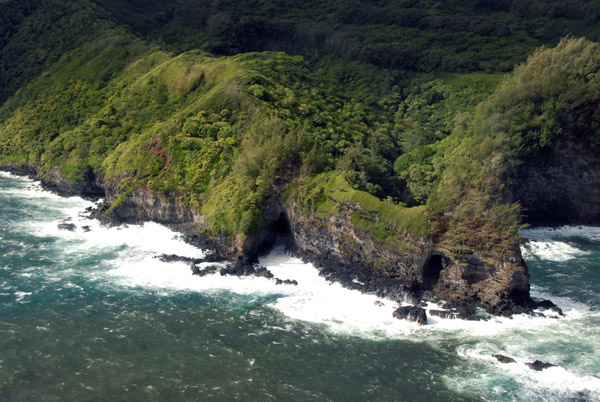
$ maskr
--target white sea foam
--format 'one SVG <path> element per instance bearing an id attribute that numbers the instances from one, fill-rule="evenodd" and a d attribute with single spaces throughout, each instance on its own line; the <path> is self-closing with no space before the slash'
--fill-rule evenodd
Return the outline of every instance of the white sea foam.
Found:
<path id="1" fill-rule="evenodd" d="M 56 237 L 75 242 L 70 249 L 66 249 L 65 252 L 74 252 L 84 250 L 103 248 L 116 248 L 124 246 L 133 249 L 132 253 L 136 253 L 140 255 L 151 254 L 173 254 L 195 258 L 203 256 L 202 250 L 183 242 L 178 234 L 166 227 L 157 223 L 149 222 L 138 225 L 125 225 L 114 227 L 102 226 L 98 220 L 88 218 L 82 213 L 83 209 L 95 205 L 91 202 L 80 199 L 73 199 L 71 203 L 65 205 L 61 208 L 63 219 L 44 222 L 30 222 L 29 229 L 33 232 L 41 235 Z M 61 223 L 74 224 L 76 228 L 72 231 L 58 228 Z"/>
<path id="2" fill-rule="evenodd" d="M 535 401 L 568 400 L 575 398 L 579 400 L 596 401 L 600 400 L 600 379 L 592 375 L 557 366 L 548 368 L 542 371 L 533 370 L 525 364 L 535 361 L 537 357 L 532 354 L 522 357 L 515 357 L 516 363 L 501 363 L 491 355 L 498 353 L 496 346 L 482 341 L 474 346 L 458 348 L 459 355 L 473 362 L 478 362 L 477 370 L 469 373 L 468 380 L 457 378 L 447 380 L 461 390 L 477 390 L 491 398 L 495 394 L 503 395 L 503 399 Z M 516 383 L 515 387 L 506 386 L 507 377 Z M 498 387 L 492 391 L 490 384 L 504 383 L 504 387 Z"/>
<path id="3" fill-rule="evenodd" d="M 11 178 L 19 178 L 21 177 L 12 174 L 8 172 L 2 171 L 0 171 L 0 177 Z"/>
<path id="4" fill-rule="evenodd" d="M 600 242 L 600 227 L 593 226 L 573 225 L 566 225 L 568 226 L 552 227 L 540 227 L 525 229 L 521 231 L 521 235 L 525 238 L 533 240 L 537 240 L 546 241 L 551 239 L 575 237 L 576 238 L 581 238 L 596 242 Z"/>
<path id="5" fill-rule="evenodd" d="M 112 283 L 125 287 L 154 289 L 166 294 L 185 291 L 208 292 L 224 290 L 243 295 L 275 295 L 279 296 L 270 306 L 291 318 L 324 325 L 334 332 L 377 339 L 404 339 L 420 336 L 429 339 L 438 339 L 449 333 L 461 333 L 465 336 L 476 338 L 502 336 L 511 331 L 526 327 L 531 331 L 541 331 L 556 325 L 557 319 L 519 315 L 512 318 L 495 317 L 488 321 L 470 321 L 459 319 L 445 319 L 428 315 L 428 325 L 422 326 L 403 320 L 395 319 L 392 314 L 398 303 L 354 290 L 349 290 L 336 283 L 331 283 L 319 275 L 315 267 L 277 249 L 259 262 L 265 266 L 278 278 L 296 280 L 298 285 L 276 285 L 274 281 L 263 278 L 210 275 L 200 277 L 191 275 L 189 263 L 165 263 L 153 258 L 154 254 L 142 255 L 132 250 L 124 251 L 114 262 L 114 266 L 105 273 L 112 278 Z M 565 309 L 566 319 L 580 319 L 583 310 L 580 305 L 571 309 Z M 436 304 L 429 304 L 428 309 L 441 309 Z"/>
<path id="6" fill-rule="evenodd" d="M 16 293 L 15 291 L 16 300 L 17 302 L 21 302 L 28 296 L 32 294 L 32 292 L 28 292 L 18 291 Z"/>
<path id="7" fill-rule="evenodd" d="M 593 242 L 600 242 L 600 227 L 582 226 L 563 226 L 558 228 L 542 227 L 526 229 L 521 232 L 521 235 L 528 240 L 521 248 L 525 258 L 540 258 L 538 259 L 560 262 L 565 262 L 590 253 L 582 250 L 569 243 L 569 237 L 574 240 L 583 239 Z"/>
<path id="8" fill-rule="evenodd" d="M 320 276 L 316 268 L 278 250 L 259 261 L 278 278 L 296 280 L 299 286 L 275 285 L 273 281 L 263 278 L 210 275 L 203 277 L 191 276 L 188 263 L 164 263 L 147 256 L 142 259 L 118 260 L 117 266 L 108 272 L 113 284 L 124 287 L 152 289 L 163 295 L 184 291 L 209 292 L 224 290 L 244 295 L 279 295 L 270 306 L 290 318 L 322 325 L 332 332 L 372 339 L 401 339 L 425 341 L 444 350 L 450 338 L 461 340 L 456 352 L 463 358 L 482 363 L 486 368 L 471 374 L 467 382 L 464 377 L 447 379 L 455 388 L 486 392 L 495 376 L 499 379 L 509 377 L 526 389 L 527 395 L 517 393 L 508 399 L 535 400 L 536 394 L 548 395 L 551 400 L 567 398 L 582 393 L 588 396 L 598 394 L 600 381 L 586 372 L 568 366 L 562 367 L 564 360 L 574 352 L 563 350 L 559 343 L 565 339 L 576 339 L 589 316 L 588 308 L 567 298 L 552 298 L 565 312 L 565 318 L 537 317 L 518 315 L 511 318 L 496 317 L 488 321 L 468 321 L 428 316 L 428 326 L 421 327 L 413 323 L 393 318 L 391 313 L 397 307 L 396 303 L 330 283 Z M 560 365 L 540 373 L 533 371 L 524 364 L 538 359 Z M 518 363 L 504 366 L 490 356 L 495 353 L 506 354 L 515 358 Z M 584 339 L 584 349 L 593 347 L 598 336 Z M 540 345 L 552 342 L 558 346 L 540 352 Z M 536 291 L 533 296 L 547 298 L 544 293 Z M 438 309 L 436 305 L 430 304 L 427 308 Z M 497 392 L 506 392 L 499 386 Z M 270 330 L 285 330 L 274 327 Z"/>
<path id="9" fill-rule="evenodd" d="M 25 184 L 25 186 L 21 188 L 16 188 L 12 187 L 8 189 L 0 190 L 6 193 L 10 193 L 11 196 L 19 198 L 27 198 L 31 199 L 40 198 L 65 202 L 81 199 L 80 197 L 64 197 L 43 189 L 40 181 L 35 180 L 25 177 L 13 175 L 9 173 L 0 171 L 0 177 L 10 178 L 21 182 Z"/>
<path id="10" fill-rule="evenodd" d="M 530 240 L 521 247 L 522 252 L 525 259 L 537 258 L 550 261 L 563 262 L 571 260 L 588 253 L 566 243 L 561 241 L 538 241 Z"/>

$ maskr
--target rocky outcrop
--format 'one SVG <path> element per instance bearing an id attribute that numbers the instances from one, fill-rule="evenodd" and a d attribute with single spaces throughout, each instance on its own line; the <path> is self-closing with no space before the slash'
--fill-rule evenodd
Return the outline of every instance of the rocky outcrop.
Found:
<path id="1" fill-rule="evenodd" d="M 58 170 L 53 170 L 44 176 L 43 185 L 62 194 L 80 193 L 91 197 L 103 195 L 107 200 L 95 215 L 109 223 L 156 221 L 165 224 L 184 234 L 187 241 L 205 249 L 212 250 L 221 258 L 234 261 L 234 265 L 219 272 L 235 274 L 255 274 L 249 267 L 256 263 L 258 256 L 267 252 L 276 241 L 281 241 L 296 254 L 313 263 L 319 268 L 322 275 L 345 286 L 400 302 L 418 303 L 422 299 L 445 300 L 450 308 L 459 308 L 466 313 L 454 310 L 462 318 L 475 317 L 473 306 L 481 307 L 490 313 L 506 315 L 531 310 L 534 306 L 529 297 L 529 276 L 517 245 L 513 252 L 498 259 L 479 251 L 457 259 L 430 239 L 404 233 L 392 242 L 380 239 L 352 224 L 352 214 L 361 206 L 355 205 L 341 205 L 343 213 L 332 214 L 325 219 L 306 212 L 292 200 L 279 200 L 274 197 L 262 207 L 264 227 L 247 237 L 233 240 L 226 237 L 207 237 L 201 233 L 206 224 L 202 215 L 194 212 L 181 201 L 183 195 L 173 192 L 159 193 L 146 186 L 139 187 L 125 197 L 121 197 L 117 181 L 104 181 L 89 171 L 79 183 L 71 183 L 63 178 Z M 26 165 L 9 167 L 16 173 L 34 172 L 36 168 Z"/>
<path id="2" fill-rule="evenodd" d="M 8 163 L 4 163 L 0 164 L 0 170 L 16 175 L 21 176 L 28 177 L 32 179 L 37 179 L 37 167 L 30 164 L 24 163 L 20 163 L 10 162 Z"/>
<path id="3" fill-rule="evenodd" d="M 493 354 L 492 356 L 502 363 L 507 364 L 511 363 L 515 363 L 516 361 L 514 358 L 507 356 L 499 354 Z"/>
<path id="4" fill-rule="evenodd" d="M 415 322 L 420 325 L 427 325 L 427 316 L 425 311 L 423 308 L 415 306 L 404 306 L 397 309 L 393 312 L 393 317 L 398 319 L 402 319 L 411 321 Z"/>
<path id="5" fill-rule="evenodd" d="M 527 266 L 522 258 L 517 244 L 511 252 L 499 257 L 492 257 L 483 252 L 476 252 L 451 261 L 443 271 L 434 287 L 435 294 L 440 298 L 460 306 L 478 306 L 493 314 L 506 315 L 531 311 L 533 303 L 529 295 L 529 275 Z"/>
<path id="6" fill-rule="evenodd" d="M 92 169 L 88 169 L 82 174 L 80 179 L 73 181 L 66 179 L 62 172 L 57 167 L 53 167 L 51 170 L 41 175 L 40 178 L 43 186 L 47 189 L 63 196 L 80 196 L 87 199 L 96 200 L 105 196 L 103 185 Z"/>
<path id="7" fill-rule="evenodd" d="M 289 200 L 286 204 L 295 251 L 319 267 L 322 274 L 328 278 L 342 283 L 348 287 L 376 293 L 380 296 L 399 301 L 414 301 L 413 295 L 420 294 L 428 287 L 424 285 L 422 268 L 433 251 L 433 242 L 407 235 L 404 241 L 405 248 L 399 249 L 384 242 L 375 240 L 371 234 L 355 227 L 352 222 L 353 207 L 349 205 L 345 215 L 333 214 L 327 218 L 321 218 L 307 213 L 293 201 Z"/>
<path id="8" fill-rule="evenodd" d="M 537 371 L 541 371 L 551 367 L 556 367 L 556 365 L 540 361 L 541 360 L 534 360 L 536 361 L 530 363 L 526 363 L 527 366 L 533 370 Z"/>
<path id="9" fill-rule="evenodd" d="M 516 243 L 512 252 L 500 257 L 483 252 L 475 252 L 457 258 L 431 240 L 404 234 L 401 247 L 392 247 L 384 241 L 377 241 L 370 233 L 357 229 L 352 223 L 353 206 L 348 206 L 346 215 L 332 215 L 326 219 L 307 214 L 293 202 L 288 202 L 288 214 L 292 233 L 297 252 L 317 264 L 321 269 L 322 274 L 349 287 L 369 292 L 394 300 L 414 304 L 420 299 L 445 300 L 449 307 L 461 307 L 466 313 L 455 313 L 462 318 L 482 319 L 464 308 L 471 306 L 480 307 L 490 313 L 504 315 L 531 311 L 534 305 L 529 296 L 529 278 L 528 269 L 521 256 L 519 247 Z"/>

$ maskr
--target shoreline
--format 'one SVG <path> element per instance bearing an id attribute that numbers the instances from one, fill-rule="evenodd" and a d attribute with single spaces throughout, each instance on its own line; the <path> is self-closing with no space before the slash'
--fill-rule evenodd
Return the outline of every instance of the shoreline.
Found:
<path id="1" fill-rule="evenodd" d="M 53 172 L 49 179 L 40 177 L 37 168 L 29 164 L 3 163 L 0 167 L 2 171 L 40 181 L 42 188 L 60 196 L 78 196 L 90 201 L 97 201 L 104 197 L 104 201 L 91 211 L 90 217 L 98 219 L 103 225 L 116 226 L 123 224 L 138 224 L 146 222 L 154 222 L 159 223 L 180 234 L 183 241 L 193 246 L 208 252 L 211 261 L 217 260 L 229 263 L 229 273 L 241 276 L 254 275 L 259 267 L 258 258 L 267 254 L 276 242 L 278 233 L 263 234 L 263 244 L 257 247 L 253 255 L 232 254 L 221 245 L 201 233 L 197 225 L 189 220 L 192 215 L 179 212 L 178 219 L 182 216 L 188 220 L 153 219 L 146 216 L 136 216 L 135 211 L 127 211 L 130 215 L 114 214 L 108 216 L 104 213 L 109 209 L 110 204 L 106 199 L 107 192 L 93 172 L 88 172 L 82 182 L 74 183 L 65 181 L 59 172 Z M 286 238 L 286 250 L 304 262 L 313 264 L 321 276 L 330 282 L 336 282 L 345 288 L 372 295 L 401 304 L 412 304 L 412 309 L 392 312 L 400 319 L 406 319 L 427 323 L 424 307 L 431 303 L 442 306 L 443 310 L 436 310 L 434 315 L 445 318 L 459 318 L 469 320 L 484 320 L 494 316 L 510 316 L 523 313 L 533 315 L 540 314 L 533 311 L 542 308 L 561 312 L 552 302 L 545 300 L 531 300 L 527 307 L 513 308 L 501 314 L 485 313 L 474 306 L 448 302 L 437 296 L 431 290 L 417 290 L 408 288 L 405 284 L 395 282 L 387 283 L 385 279 L 370 278 L 369 272 L 349 263 L 342 263 L 328 252 L 321 254 L 301 250 Z"/>

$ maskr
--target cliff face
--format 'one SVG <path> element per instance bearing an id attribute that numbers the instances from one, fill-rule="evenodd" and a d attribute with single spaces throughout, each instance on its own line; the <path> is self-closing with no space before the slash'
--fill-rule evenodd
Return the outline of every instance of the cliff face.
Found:
<path id="1" fill-rule="evenodd" d="M 187 239 L 202 247 L 210 249 L 229 259 L 255 262 L 258 256 L 267 252 L 277 240 L 284 240 L 287 247 L 300 256 L 315 263 L 323 275 L 348 287 L 374 293 L 393 300 L 417 303 L 421 298 L 446 301 L 451 307 L 480 306 L 490 313 L 507 315 L 524 311 L 532 305 L 529 295 L 529 275 L 518 246 L 501 259 L 479 252 L 457 258 L 428 238 L 406 234 L 398 241 L 376 240 L 369 231 L 358 229 L 352 222 L 352 215 L 361 207 L 351 204 L 343 205 L 341 214 L 333 214 L 326 219 L 309 213 L 293 200 L 272 200 L 261 210 L 266 225 L 245 238 L 209 237 L 201 234 L 206 225 L 203 216 L 194 212 L 181 201 L 179 194 L 159 193 L 145 186 L 137 189 L 110 210 L 106 208 L 120 197 L 116 181 L 104 181 L 91 172 L 85 175 L 85 179 L 75 183 L 70 182 L 56 169 L 43 177 L 43 186 L 64 195 L 106 196 L 105 206 L 100 212 L 99 217 L 109 223 L 154 221 L 168 225 L 186 235 Z M 20 175 L 36 176 L 37 169 L 32 165 L 4 164 L 1 169 Z"/>
<path id="2" fill-rule="evenodd" d="M 478 306 L 494 314 L 509 314 L 523 311 L 532 304 L 529 295 L 529 276 L 518 247 L 501 260 L 493 259 L 481 252 L 457 259 L 430 239 L 407 234 L 393 247 L 389 241 L 374 239 L 370 232 L 356 228 L 352 223 L 352 215 L 360 206 L 347 204 L 343 208 L 344 214 L 333 214 L 325 219 L 309 213 L 291 199 L 284 201 L 273 199 L 262 210 L 265 226 L 245 238 L 209 237 L 200 234 L 206 226 L 203 215 L 192 212 L 180 199 L 178 194 L 159 193 L 145 186 L 135 190 L 109 211 L 108 206 L 118 199 L 119 193 L 116 181 L 104 181 L 91 172 L 86 174 L 84 180 L 74 183 L 66 180 L 59 170 L 54 169 L 43 177 L 42 183 L 45 187 L 62 195 L 81 195 L 91 197 L 106 197 L 106 202 L 97 215 L 108 223 L 156 221 L 167 225 L 184 234 L 189 241 L 214 251 L 228 259 L 255 262 L 258 256 L 267 252 L 277 240 L 284 240 L 288 248 L 319 267 L 321 274 L 348 287 L 374 293 L 396 301 L 418 302 L 421 298 L 443 300 L 453 307 Z M 35 178 L 37 172 L 36 166 L 17 164 L 3 164 L 0 169 Z"/>
<path id="3" fill-rule="evenodd" d="M 352 207 L 348 206 L 347 212 L 344 216 L 332 215 L 328 220 L 308 215 L 294 203 L 289 203 L 287 211 L 296 248 L 299 253 L 316 262 L 322 269 L 322 273 L 351 287 L 374 292 L 394 300 L 417 302 L 422 296 L 426 299 L 443 300 L 453 307 L 478 306 L 491 313 L 505 315 L 526 311 L 533 305 L 529 295 L 529 278 L 528 269 L 521 256 L 519 247 L 515 244 L 512 252 L 499 259 L 481 251 L 466 256 L 456 257 L 429 239 L 407 235 L 403 238 L 401 247 L 392 247 L 384 241 L 375 240 L 368 232 L 357 229 L 351 222 Z"/>
<path id="4" fill-rule="evenodd" d="M 592 224 L 600 222 L 600 165 L 597 158 L 597 150 L 592 146 L 593 142 L 592 132 L 577 141 L 573 141 L 567 136 L 558 141 L 551 149 L 543 153 L 537 153 L 526 159 L 517 174 L 518 179 L 517 184 L 511 188 L 512 197 L 522 204 L 529 223 L 539 225 L 578 224 Z"/>

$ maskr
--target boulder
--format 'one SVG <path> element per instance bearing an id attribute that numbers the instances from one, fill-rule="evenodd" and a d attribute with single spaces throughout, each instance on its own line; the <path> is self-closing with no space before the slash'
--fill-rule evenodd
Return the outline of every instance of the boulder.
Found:
<path id="1" fill-rule="evenodd" d="M 200 275 L 201 271 L 199 267 L 192 262 L 190 265 L 191 270 L 193 275 Z"/>
<path id="2" fill-rule="evenodd" d="M 510 363 L 514 363 L 516 362 L 515 359 L 511 358 L 511 357 L 499 354 L 493 354 L 492 356 L 502 363 L 506 363 L 504 364 Z"/>
<path id="3" fill-rule="evenodd" d="M 549 300 L 534 300 L 535 306 L 535 308 L 550 310 L 555 312 L 561 316 L 565 316 L 562 310 L 551 301 Z"/>
<path id="4" fill-rule="evenodd" d="M 286 280 L 282 280 L 278 278 L 275 278 L 275 284 L 278 285 L 292 285 L 297 286 L 298 284 L 299 283 L 295 280 L 291 280 L 287 279 Z"/>
<path id="5" fill-rule="evenodd" d="M 526 363 L 527 366 L 533 370 L 537 371 L 541 371 L 551 367 L 555 367 L 555 365 L 537 360 L 533 361 L 535 362 L 530 363 Z"/>
<path id="6" fill-rule="evenodd" d="M 59 230 L 75 231 L 76 229 L 76 225 L 72 223 L 60 223 L 57 225 Z"/>
<path id="7" fill-rule="evenodd" d="M 261 267 L 259 267 L 255 269 L 254 276 L 268 278 L 266 279 L 271 279 L 275 276 L 265 267 L 259 266 Z"/>
<path id="8" fill-rule="evenodd" d="M 415 306 L 404 306 L 397 309 L 393 312 L 393 316 L 398 319 L 403 319 L 415 322 L 420 325 L 427 325 L 427 319 L 426 312 L 423 308 Z"/>

